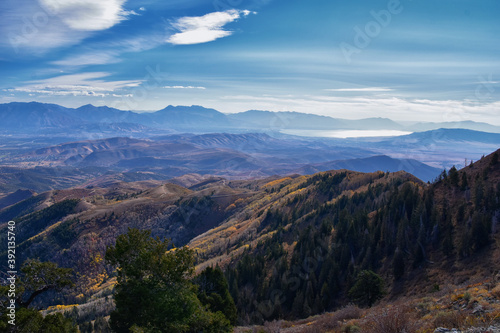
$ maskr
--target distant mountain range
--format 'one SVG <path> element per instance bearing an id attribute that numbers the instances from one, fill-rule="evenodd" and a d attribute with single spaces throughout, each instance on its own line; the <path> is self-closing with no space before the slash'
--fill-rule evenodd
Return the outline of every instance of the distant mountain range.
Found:
<path id="1" fill-rule="evenodd" d="M 414 132 L 419 132 L 432 130 L 440 128 L 457 129 L 466 129 L 486 132 L 499 133 L 499 127 L 491 125 L 487 123 L 482 122 L 466 121 L 461 121 L 457 122 L 443 122 L 439 123 L 429 122 L 421 122 L 405 128 L 406 130 Z"/>
<path id="2" fill-rule="evenodd" d="M 226 114 L 199 106 L 169 106 L 157 112 L 139 113 L 89 105 L 74 109 L 52 104 L 32 103 L 0 104 L 0 134 L 2 141 L 0 148 L 0 193 L 8 193 L 20 189 L 41 191 L 85 184 L 97 184 L 117 181 L 165 180 L 190 174 L 225 177 L 231 179 L 255 179 L 274 175 L 309 174 L 334 169 L 348 169 L 362 172 L 389 171 L 394 172 L 404 170 L 425 181 L 433 181 L 443 169 L 454 165 L 460 167 L 500 147 L 500 133 L 490 133 L 467 129 L 438 129 L 395 137 L 341 139 L 300 137 L 279 133 L 286 128 L 322 130 L 341 129 L 406 129 L 401 125 L 388 119 L 378 118 L 348 120 L 294 112 L 251 111 L 235 114 Z M 455 126 L 483 127 L 492 130 L 497 128 L 487 124 L 466 122 L 448 124 Z M 444 124 L 425 123 L 432 127 Z"/>
<path id="3" fill-rule="evenodd" d="M 87 131 L 93 132 L 108 131 L 114 129 L 114 133 L 125 133 L 137 131 L 146 132 L 152 132 L 178 130 L 202 131 L 206 128 L 208 132 L 227 128 L 231 128 L 231 123 L 225 115 L 215 110 L 196 106 L 187 107 L 181 106 L 170 106 L 156 112 L 148 113 L 139 113 L 106 107 L 96 107 L 92 105 L 86 105 L 76 109 L 68 108 L 53 104 L 32 103 L 18 103 L 0 104 L 0 131 L 11 134 L 21 133 L 44 134 L 57 133 L 69 129 L 76 130 L 83 134 Z"/>
<path id="4" fill-rule="evenodd" d="M 378 129 L 402 129 L 403 126 L 387 118 L 371 118 L 356 120 L 349 120 L 311 114 L 292 112 L 277 112 L 252 110 L 245 112 L 227 115 L 228 118 L 234 120 L 240 124 L 244 124 L 245 127 L 267 129 L 276 131 L 286 129 L 323 130 L 338 130 L 355 129 L 359 130 Z"/>
<path id="5" fill-rule="evenodd" d="M 488 124 L 469 121 L 436 123 L 422 123 L 406 126 L 385 118 L 371 118 L 356 120 L 349 120 L 296 112 L 275 112 L 254 110 L 232 114 L 225 114 L 213 109 L 205 108 L 201 106 L 170 106 L 155 112 L 141 112 L 123 111 L 105 106 L 97 107 L 89 104 L 75 109 L 52 104 L 46 104 L 34 102 L 28 103 L 13 102 L 6 104 L 0 104 L 0 133 L 9 134 L 36 134 L 45 135 L 71 131 L 76 135 L 81 137 L 93 133 L 102 133 L 106 134 L 144 136 L 148 134 L 157 134 L 168 131 L 199 133 L 229 132 L 236 133 L 252 131 L 278 132 L 285 129 L 306 130 L 390 130 L 425 131 L 434 130 L 440 128 L 461 128 L 489 132 L 500 133 L 500 127 Z"/>

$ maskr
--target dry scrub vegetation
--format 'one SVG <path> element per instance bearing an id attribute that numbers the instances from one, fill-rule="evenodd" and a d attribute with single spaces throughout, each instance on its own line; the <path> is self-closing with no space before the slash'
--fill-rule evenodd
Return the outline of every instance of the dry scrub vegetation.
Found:
<path id="1" fill-rule="evenodd" d="M 401 299 L 392 303 L 382 302 L 370 309 L 360 309 L 352 304 L 332 313 L 328 313 L 293 322 L 284 320 L 269 322 L 262 326 L 236 328 L 235 333 L 242 333 L 332 333 L 430 333 L 439 327 L 459 329 L 465 331 L 472 328 L 500 327 L 500 280 L 493 282 L 490 280 L 456 289 L 447 292 L 434 292 L 423 298 Z"/>

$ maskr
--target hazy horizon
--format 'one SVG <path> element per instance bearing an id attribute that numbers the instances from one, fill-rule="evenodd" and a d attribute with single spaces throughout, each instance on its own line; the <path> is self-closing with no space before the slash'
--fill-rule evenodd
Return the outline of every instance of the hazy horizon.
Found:
<path id="1" fill-rule="evenodd" d="M 279 113 L 302 114 L 327 117 L 337 119 L 354 121 L 358 120 L 377 119 L 385 119 L 393 121 L 402 126 L 411 126 L 421 124 L 441 123 L 431 121 L 414 119 L 402 120 L 397 120 L 380 116 L 374 115 L 370 117 L 361 118 L 357 117 L 351 118 L 346 115 L 343 117 L 336 117 L 329 115 L 323 115 L 312 112 L 302 112 L 291 110 L 259 110 L 251 109 L 235 112 L 226 112 L 213 108 L 209 108 L 202 105 L 173 105 L 169 104 L 158 109 L 148 110 L 126 110 L 117 108 L 107 105 L 98 105 L 90 103 L 73 106 L 49 102 L 41 102 L 32 100 L 27 102 L 21 101 L 13 101 L 0 104 L 19 103 L 29 103 L 52 104 L 64 107 L 70 109 L 77 109 L 89 105 L 97 108 L 102 107 L 106 107 L 113 108 L 119 111 L 128 112 L 128 111 L 140 114 L 154 113 L 170 107 L 199 107 L 207 109 L 212 109 L 223 114 L 228 115 L 239 114 L 247 112 L 262 112 Z M 442 123 L 451 123 L 472 122 L 480 124 L 485 124 L 493 126 L 500 126 L 500 122 L 496 124 L 496 123 L 479 120 L 480 121 L 464 119 L 453 121 L 455 120 L 443 121 Z M 362 132 L 360 136 L 350 136 L 348 132 L 348 136 L 343 136 L 341 133 L 340 136 L 334 135 L 328 135 L 324 137 L 340 138 L 355 137 L 366 137 Z M 413 132 L 399 131 L 394 131 L 403 133 L 404 134 L 392 133 L 388 136 L 393 136 L 409 134 Z M 343 132 L 345 131 L 333 130 L 331 132 Z M 318 132 L 328 132 L 323 130 L 315 130 Z M 368 132 L 371 130 L 360 130 L 363 132 Z M 386 129 L 390 132 L 395 130 Z M 379 131 L 375 129 L 372 131 L 376 132 Z M 375 136 L 384 136 L 378 134 Z M 312 136 L 319 136 L 316 134 Z"/>

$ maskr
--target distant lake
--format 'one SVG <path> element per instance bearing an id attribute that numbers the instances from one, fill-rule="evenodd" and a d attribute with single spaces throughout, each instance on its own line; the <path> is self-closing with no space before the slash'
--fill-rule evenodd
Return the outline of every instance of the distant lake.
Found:
<path id="1" fill-rule="evenodd" d="M 284 134 L 295 135 L 299 136 L 312 137 L 340 138 L 351 138 L 374 137 L 390 137 L 408 135 L 413 133 L 413 132 L 394 130 L 298 130 L 291 129 L 287 130 L 281 130 L 280 132 Z"/>

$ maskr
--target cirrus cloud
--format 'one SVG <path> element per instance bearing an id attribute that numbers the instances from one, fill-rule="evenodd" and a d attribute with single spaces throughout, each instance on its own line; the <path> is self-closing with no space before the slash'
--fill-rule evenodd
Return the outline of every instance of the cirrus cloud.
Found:
<path id="1" fill-rule="evenodd" d="M 201 86 L 166 86 L 162 88 L 171 89 L 195 89 L 206 90 L 206 88 Z"/>
<path id="2" fill-rule="evenodd" d="M 54 49 L 77 45 L 89 37 L 94 36 L 96 32 L 108 29 L 129 18 L 136 13 L 124 9 L 126 0 L 20 0 L 16 1 L 0 1 L 0 51 L 10 58 L 20 55 L 34 55 L 41 56 Z"/>
<path id="3" fill-rule="evenodd" d="M 325 91 L 336 92 L 386 92 L 394 90 L 390 88 L 380 87 L 367 87 L 365 88 L 349 88 L 329 89 L 325 89 Z"/>
<path id="4" fill-rule="evenodd" d="M 56 15 L 70 28 L 74 30 L 85 31 L 95 31 L 104 30 L 110 28 L 126 18 L 131 12 L 127 12 L 122 8 L 126 0 L 66 0 L 62 1 L 58 0 L 40 0 L 40 2 L 47 10 Z"/>
<path id="5" fill-rule="evenodd" d="M 115 96 L 129 96 L 129 94 L 123 95 L 112 94 L 117 91 L 122 91 L 139 86 L 143 82 L 140 80 L 122 80 L 118 81 L 108 80 L 105 79 L 112 74 L 105 72 L 92 72 L 90 73 L 84 73 L 58 76 L 41 80 L 30 81 L 28 85 L 21 87 L 7 89 L 3 89 L 3 91 L 15 93 L 22 93 L 57 96 L 91 96 L 96 97 Z"/>

